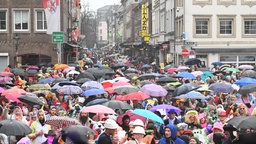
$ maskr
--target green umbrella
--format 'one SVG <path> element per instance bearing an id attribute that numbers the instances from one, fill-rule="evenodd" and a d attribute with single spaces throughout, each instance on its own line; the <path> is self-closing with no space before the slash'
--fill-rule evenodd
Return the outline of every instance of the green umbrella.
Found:
<path id="1" fill-rule="evenodd" d="M 240 70 L 236 68 L 227 68 L 225 71 L 238 72 L 240 72 Z"/>

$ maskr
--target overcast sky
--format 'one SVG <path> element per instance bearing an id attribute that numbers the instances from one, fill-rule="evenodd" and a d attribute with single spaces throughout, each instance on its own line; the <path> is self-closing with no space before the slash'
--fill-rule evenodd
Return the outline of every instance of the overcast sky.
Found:
<path id="1" fill-rule="evenodd" d="M 100 8 L 106 5 L 112 5 L 117 4 L 115 5 L 120 5 L 121 0 L 81 0 L 82 6 L 90 4 L 89 5 L 89 9 L 95 11 L 99 8 Z"/>

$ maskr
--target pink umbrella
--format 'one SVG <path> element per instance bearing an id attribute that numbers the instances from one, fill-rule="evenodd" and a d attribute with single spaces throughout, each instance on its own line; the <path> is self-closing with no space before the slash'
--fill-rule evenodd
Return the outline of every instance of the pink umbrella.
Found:
<path id="1" fill-rule="evenodd" d="M 0 72 L 0 76 L 6 77 L 10 77 L 15 75 L 14 74 L 10 72 Z"/>
<path id="2" fill-rule="evenodd" d="M 40 68 L 37 66 L 31 65 L 27 67 L 29 68 L 27 69 L 31 69 L 38 70 Z"/>
<path id="3" fill-rule="evenodd" d="M 173 72 L 177 70 L 177 68 L 169 68 L 167 71 L 167 72 L 172 74 Z"/>
<path id="4" fill-rule="evenodd" d="M 22 94 L 6 93 L 8 94 L 5 94 L 5 98 L 9 100 L 16 101 L 14 102 L 19 102 L 20 104 L 20 100 L 18 98 L 22 96 Z"/>
<path id="5" fill-rule="evenodd" d="M 0 87 L 0 93 L 2 93 L 6 90 L 4 88 Z"/>
<path id="6" fill-rule="evenodd" d="M 113 86 L 120 86 L 131 85 L 131 84 L 127 82 L 119 81 L 120 82 L 115 82 L 114 81 Z"/>
<path id="7" fill-rule="evenodd" d="M 6 90 L 3 92 L 2 93 L 3 97 L 4 96 L 8 94 L 26 94 L 26 91 L 22 89 L 16 88 L 12 88 L 7 90 Z"/>
<path id="8" fill-rule="evenodd" d="M 10 77 L 0 77 L 0 83 L 3 83 L 11 81 L 13 79 Z"/>
<path id="9" fill-rule="evenodd" d="M 122 96 L 117 96 L 117 98 L 115 99 L 120 100 L 125 100 L 123 101 L 130 100 L 144 100 L 148 98 L 149 98 L 151 97 L 147 94 L 139 91 L 140 92 L 135 92 Z"/>
<path id="10" fill-rule="evenodd" d="M 63 73 L 67 73 L 71 71 L 75 70 L 75 67 L 69 67 L 65 69 L 64 68 Z"/>
<path id="11" fill-rule="evenodd" d="M 186 66 L 179 66 L 176 71 L 187 70 L 191 69 L 190 68 Z"/>
<path id="12" fill-rule="evenodd" d="M 116 114 L 114 110 L 105 106 L 101 105 L 92 105 L 94 106 L 83 107 L 81 111 L 81 112 L 88 113 L 97 113 L 98 114 L 103 113 L 112 114 Z"/>
<path id="13" fill-rule="evenodd" d="M 128 115 L 130 117 L 130 121 L 135 121 L 133 120 L 139 119 L 143 121 L 145 124 L 145 118 L 143 117 L 132 113 L 132 110 L 128 110 L 127 112 L 121 115 L 117 118 L 117 121 L 121 126 L 122 122 L 122 118 L 126 115 Z"/>

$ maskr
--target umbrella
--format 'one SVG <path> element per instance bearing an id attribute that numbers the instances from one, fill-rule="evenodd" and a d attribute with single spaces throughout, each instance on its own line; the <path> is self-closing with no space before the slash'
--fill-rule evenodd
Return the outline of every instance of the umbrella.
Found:
<path id="1" fill-rule="evenodd" d="M 194 71 L 190 73 L 192 74 L 196 77 L 202 75 L 204 73 L 201 71 Z"/>
<path id="2" fill-rule="evenodd" d="M 94 105 L 92 106 L 83 107 L 81 111 L 81 112 L 86 113 L 90 113 L 105 114 L 103 113 L 112 114 L 116 114 L 114 110 L 105 106 L 101 105 Z"/>
<path id="3" fill-rule="evenodd" d="M 158 97 L 162 96 L 166 96 L 168 92 L 161 86 L 160 85 L 152 84 L 147 84 L 143 86 L 140 90 L 145 93 L 151 96 Z"/>
<path id="4" fill-rule="evenodd" d="M 87 103 L 86 106 L 90 106 L 104 103 L 108 101 L 108 99 L 102 98 L 98 99 L 95 99 Z"/>
<path id="5" fill-rule="evenodd" d="M 130 79 L 134 78 L 135 77 L 139 77 L 139 75 L 135 73 L 128 73 L 124 75 L 126 76 L 126 77 Z"/>
<path id="6" fill-rule="evenodd" d="M 178 71 L 189 70 L 190 68 L 186 66 L 180 66 L 175 70 Z"/>
<path id="7" fill-rule="evenodd" d="M 141 69 L 151 69 L 151 66 L 147 64 L 146 64 L 142 66 Z"/>
<path id="8" fill-rule="evenodd" d="M 77 86 L 70 85 L 66 85 L 57 89 L 57 92 L 66 94 L 70 95 L 75 94 L 81 94 L 83 92 L 81 88 Z"/>
<path id="9" fill-rule="evenodd" d="M 48 78 L 47 78 L 39 80 L 37 84 L 48 84 L 52 83 L 55 79 L 55 78 L 50 77 Z"/>
<path id="10" fill-rule="evenodd" d="M 75 81 L 77 82 L 75 83 L 82 84 L 88 81 L 91 81 L 91 79 L 85 78 L 81 78 Z"/>
<path id="11" fill-rule="evenodd" d="M 254 68 L 254 67 L 250 65 L 241 65 L 237 68 L 242 70 L 244 69 L 249 70 L 255 69 Z"/>
<path id="12" fill-rule="evenodd" d="M 71 125 L 63 129 L 64 134 L 66 134 L 66 135 L 70 133 L 76 132 L 80 132 L 80 133 L 85 135 L 86 138 L 88 134 L 89 135 L 92 135 L 90 134 L 94 135 L 95 134 L 94 131 L 87 126 L 79 125 Z"/>
<path id="13" fill-rule="evenodd" d="M 198 91 L 212 91 L 210 90 L 209 89 L 207 84 L 203 84 L 204 85 L 200 85 L 202 86 L 196 90 Z"/>
<path id="14" fill-rule="evenodd" d="M 23 95 L 21 94 L 26 94 L 26 91 L 22 89 L 17 88 L 13 87 L 15 88 L 8 89 L 3 92 L 2 93 L 3 97 L 4 96 L 7 94 L 18 94 Z"/>
<path id="15" fill-rule="evenodd" d="M 235 72 L 240 72 L 240 70 L 236 68 L 226 68 L 225 72 L 226 71 Z"/>
<path id="16" fill-rule="evenodd" d="M 198 71 L 210 71 L 210 68 L 208 67 L 204 67 L 200 68 L 197 68 Z"/>
<path id="17" fill-rule="evenodd" d="M 252 70 L 247 70 L 244 72 L 242 72 L 241 77 L 245 77 L 256 78 L 256 72 Z"/>
<path id="18" fill-rule="evenodd" d="M 177 69 L 178 68 L 170 68 L 166 71 L 171 74 L 175 72 Z"/>
<path id="19" fill-rule="evenodd" d="M 64 68 L 63 73 L 67 73 L 71 71 L 74 71 L 75 69 L 75 67 L 69 67 L 65 69 Z"/>
<path id="20" fill-rule="evenodd" d="M 214 83 L 209 86 L 209 90 L 211 90 L 215 92 L 216 93 L 231 93 L 235 90 L 234 89 L 231 84 L 221 83 L 217 82 L 219 83 Z"/>
<path id="21" fill-rule="evenodd" d="M 15 75 L 25 76 L 25 74 L 24 69 L 20 68 L 13 68 L 15 69 L 11 69 L 11 72 Z"/>
<path id="22" fill-rule="evenodd" d="M 183 111 L 178 108 L 174 106 L 166 104 L 160 104 L 162 105 L 157 105 L 151 108 L 150 111 L 154 112 L 158 110 L 159 109 L 163 109 L 167 112 L 171 110 L 174 110 L 178 115 L 181 111 Z"/>
<path id="23" fill-rule="evenodd" d="M 115 99 L 124 101 L 131 100 L 144 100 L 150 98 L 150 96 L 149 95 L 139 91 L 140 92 L 135 92 L 122 96 L 117 96 L 117 98 Z"/>
<path id="24" fill-rule="evenodd" d="M 211 65 L 215 65 L 220 66 L 224 64 L 221 62 L 212 62 Z"/>
<path id="25" fill-rule="evenodd" d="M 219 67 L 220 72 L 221 71 L 225 71 L 226 69 L 232 67 L 230 65 L 226 64 L 222 65 Z"/>
<path id="26" fill-rule="evenodd" d="M 4 120 L 0 121 L 0 133 L 2 133 L 8 136 L 24 136 L 31 133 L 32 131 L 26 124 L 21 121 L 16 120 L 12 119 L 6 119 L 8 120 Z"/>
<path id="27" fill-rule="evenodd" d="M 12 78 L 10 77 L 0 77 L 0 83 L 4 83 L 12 81 Z"/>
<path id="28" fill-rule="evenodd" d="M 141 75 L 137 78 L 142 81 L 142 80 L 153 79 L 156 77 L 154 74 L 145 74 Z"/>
<path id="29" fill-rule="evenodd" d="M 245 78 L 241 78 L 241 79 L 236 81 L 235 84 L 239 86 L 245 86 L 249 84 L 256 84 L 256 80 L 252 78 L 243 77 Z"/>
<path id="30" fill-rule="evenodd" d="M 69 67 L 67 64 L 59 64 L 55 66 L 55 70 L 63 70 Z"/>
<path id="31" fill-rule="evenodd" d="M 153 82 L 146 80 L 142 81 L 139 82 L 140 87 L 142 87 L 147 84 L 152 84 Z"/>
<path id="32" fill-rule="evenodd" d="M 0 94 L 4 92 L 6 90 L 4 88 L 0 87 Z"/>
<path id="33" fill-rule="evenodd" d="M 206 98 L 202 93 L 194 91 L 190 91 L 192 92 L 189 92 L 186 94 L 181 95 L 174 98 L 180 99 L 182 98 L 189 99 L 206 99 Z"/>
<path id="34" fill-rule="evenodd" d="M 204 71 L 202 75 L 201 74 L 201 79 L 204 81 L 209 77 L 212 79 L 214 76 L 210 71 Z"/>
<path id="35" fill-rule="evenodd" d="M 201 63 L 201 60 L 200 60 L 196 58 L 191 58 L 187 60 L 186 60 L 184 64 L 187 65 L 195 65 Z"/>
<path id="36" fill-rule="evenodd" d="M 97 95 L 106 93 L 106 91 L 102 89 L 91 89 L 87 90 L 83 92 L 82 91 L 82 96 L 96 96 Z"/>
<path id="37" fill-rule="evenodd" d="M 169 85 L 177 87 L 178 86 L 182 85 L 182 83 L 180 82 L 172 82 L 168 83 Z"/>
<path id="38" fill-rule="evenodd" d="M 176 68 L 174 65 L 170 64 L 168 65 L 166 65 L 164 69 L 165 71 L 169 71 L 167 70 L 171 68 Z"/>
<path id="39" fill-rule="evenodd" d="M 32 69 L 37 70 L 40 68 L 38 66 L 31 65 L 27 66 L 28 69 Z"/>
<path id="40" fill-rule="evenodd" d="M 164 123 L 161 117 L 160 117 L 152 112 L 148 110 L 142 109 L 136 109 L 131 112 L 138 115 L 139 115 L 148 119 L 152 119 L 151 120 L 159 123 L 164 124 Z"/>
<path id="41" fill-rule="evenodd" d="M 26 93 L 26 95 L 18 97 L 19 100 L 24 103 L 31 105 L 41 105 L 42 107 L 43 103 L 39 98 L 38 98 L 36 94 L 30 93 Z"/>
<path id="42" fill-rule="evenodd" d="M 63 128 L 73 125 L 80 125 L 80 123 L 75 119 L 68 117 L 52 116 L 47 120 L 46 119 L 45 124 L 50 124 L 48 125 L 54 126 L 58 128 Z"/>
<path id="43" fill-rule="evenodd" d="M 156 82 L 157 83 L 164 83 L 174 82 L 178 81 L 174 78 L 170 77 L 163 77 L 159 78 Z"/>
<path id="44" fill-rule="evenodd" d="M 181 72 L 177 74 L 176 77 L 179 77 L 191 79 L 196 79 L 196 77 L 192 74 L 188 72 Z"/>
<path id="45" fill-rule="evenodd" d="M 139 88 L 132 86 L 119 86 L 121 87 L 116 87 L 114 90 L 114 92 L 118 94 L 123 94 L 121 95 L 125 94 L 128 94 L 134 92 L 138 92 L 139 90 Z"/>
<path id="46" fill-rule="evenodd" d="M 131 73 L 136 73 L 137 75 L 138 71 L 138 70 L 134 68 L 128 68 L 125 72 L 126 74 Z"/>
<path id="47" fill-rule="evenodd" d="M 14 76 L 14 74 L 10 72 L 6 72 L 2 71 L 4 72 L 0 72 L 0 76 L 6 77 L 10 77 Z"/>
<path id="48" fill-rule="evenodd" d="M 169 91 L 172 92 L 176 89 L 174 86 L 166 85 L 168 86 L 163 86 L 163 88 L 167 90 L 169 93 Z"/>
<path id="49" fill-rule="evenodd" d="M 63 81 L 67 81 L 67 79 L 60 77 L 56 78 L 52 83 L 54 85 L 57 83 L 59 83 Z"/>
<path id="50" fill-rule="evenodd" d="M 112 70 L 108 69 L 105 68 L 106 69 L 102 68 L 91 68 L 87 69 L 87 73 L 88 72 L 92 74 L 97 77 L 101 77 L 107 74 L 107 73 L 109 74 L 113 73 L 112 74 L 116 73 L 111 69 Z"/>
<path id="51" fill-rule="evenodd" d="M 244 86 L 239 89 L 238 93 L 242 94 L 246 94 L 256 91 L 256 84 L 249 84 L 245 86 Z"/>
<path id="52" fill-rule="evenodd" d="M 227 123 L 228 123 L 232 125 L 237 128 L 246 129 L 255 129 L 256 127 L 256 117 L 254 116 L 236 116 L 238 117 L 233 117 L 233 118 L 227 121 Z"/>
<path id="53" fill-rule="evenodd" d="M 103 105 L 113 109 L 114 110 L 119 109 L 123 109 L 127 110 L 132 109 L 131 105 L 128 104 L 128 103 L 116 100 L 111 100 L 102 104 Z"/>
<path id="54" fill-rule="evenodd" d="M 113 86 L 112 81 L 108 80 L 109 81 L 105 81 L 101 82 L 101 84 L 104 88 L 105 89 Z"/>
<path id="55" fill-rule="evenodd" d="M 43 90 L 50 90 L 51 88 L 49 84 L 34 84 L 28 87 L 29 92 L 30 91 Z"/>
<path id="56" fill-rule="evenodd" d="M 33 76 L 37 74 L 38 72 L 38 70 L 34 69 L 28 69 L 30 70 L 26 71 L 26 75 L 31 76 Z"/>
<path id="57" fill-rule="evenodd" d="M 73 70 L 71 71 L 70 71 L 66 74 L 67 76 L 70 75 L 79 75 L 80 73 L 80 72 Z"/>
<path id="58" fill-rule="evenodd" d="M 119 81 L 124 82 L 129 82 L 130 80 L 125 77 L 119 77 L 115 78 L 111 81 L 116 82 L 121 82 Z"/>
<path id="59" fill-rule="evenodd" d="M 94 75 L 88 72 L 81 72 L 76 78 L 76 80 L 78 80 L 82 78 L 87 78 L 93 80 L 95 80 L 95 77 L 93 76 Z"/>
<path id="60" fill-rule="evenodd" d="M 78 86 L 78 84 L 74 82 L 67 81 L 63 81 L 57 84 L 60 86 L 62 86 L 69 85 Z"/>
<path id="61" fill-rule="evenodd" d="M 126 67 L 124 63 L 117 63 L 115 64 L 114 64 L 110 67 L 114 69 L 125 67 Z"/>
<path id="62" fill-rule="evenodd" d="M 95 132 L 94 134 L 93 130 L 86 126 L 78 125 L 72 125 L 68 127 L 67 127 L 61 131 L 63 131 L 63 136 L 69 139 L 69 140 L 73 142 L 70 142 L 66 141 L 66 143 L 83 144 L 88 144 L 88 136 L 91 135 L 95 135 Z"/>
<path id="63" fill-rule="evenodd" d="M 127 82 L 119 81 L 118 82 L 114 82 L 113 85 L 114 86 L 131 86 L 131 84 Z"/>
<path id="64" fill-rule="evenodd" d="M 104 88 L 101 83 L 100 83 L 96 81 L 88 81 L 84 83 L 83 83 L 81 87 L 83 90 L 87 90 L 95 88 L 98 89 L 104 89 Z"/>
<path id="65" fill-rule="evenodd" d="M 122 120 L 125 115 L 128 115 L 130 119 L 130 121 L 136 121 L 134 120 L 139 119 L 143 121 L 144 122 L 145 122 L 145 118 L 139 115 L 132 113 L 133 110 L 129 110 L 127 111 L 121 115 L 119 117 L 118 115 L 117 122 L 118 124 L 122 125 L 123 121 Z"/>
<path id="66" fill-rule="evenodd" d="M 182 94 L 185 94 L 189 92 L 197 89 L 201 87 L 200 85 L 193 83 L 186 83 L 188 84 L 184 84 L 182 85 L 177 88 L 176 89 L 173 93 L 174 96 L 178 96 Z"/>

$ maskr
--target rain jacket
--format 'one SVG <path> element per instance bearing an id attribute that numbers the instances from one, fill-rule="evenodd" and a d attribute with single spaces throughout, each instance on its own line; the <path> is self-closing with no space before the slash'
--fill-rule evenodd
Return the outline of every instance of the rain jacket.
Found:
<path id="1" fill-rule="evenodd" d="M 168 128 L 171 130 L 171 138 L 167 138 L 165 137 L 160 139 L 158 143 L 159 144 L 185 144 L 185 142 L 179 138 L 177 136 L 177 131 L 175 126 L 171 124 L 168 124 L 165 128 L 165 129 Z"/>

